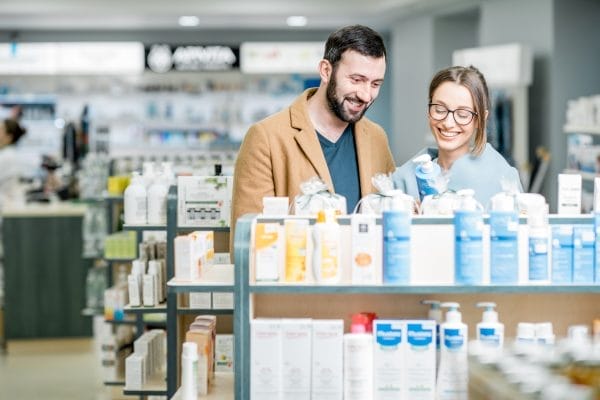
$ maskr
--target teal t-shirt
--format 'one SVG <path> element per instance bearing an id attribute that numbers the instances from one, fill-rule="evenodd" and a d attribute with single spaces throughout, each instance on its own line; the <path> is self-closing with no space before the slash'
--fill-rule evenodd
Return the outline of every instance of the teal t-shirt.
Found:
<path id="1" fill-rule="evenodd" d="M 327 163 L 334 187 L 335 193 L 342 195 L 346 198 L 347 206 L 347 212 L 351 213 L 360 199 L 360 183 L 358 171 L 358 163 L 356 153 L 353 131 L 353 125 L 350 123 L 336 143 L 332 142 L 317 132 L 319 141 Z"/>

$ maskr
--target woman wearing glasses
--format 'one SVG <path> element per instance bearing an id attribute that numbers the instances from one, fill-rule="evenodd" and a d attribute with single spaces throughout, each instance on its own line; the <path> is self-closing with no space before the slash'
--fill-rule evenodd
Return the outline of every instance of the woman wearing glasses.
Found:
<path id="1" fill-rule="evenodd" d="M 476 68 L 455 66 L 439 71 L 432 79 L 429 89 L 428 122 L 438 148 L 425 148 L 418 155 L 428 152 L 448 179 L 448 190 L 474 189 L 476 198 L 485 207 L 493 195 L 504 190 L 508 187 L 523 191 L 517 170 L 509 165 L 503 157 L 487 142 L 486 125 L 490 104 L 487 85 L 483 76 Z M 420 201 L 415 172 L 416 165 L 412 160 L 397 168 L 393 176 L 396 187 Z"/>

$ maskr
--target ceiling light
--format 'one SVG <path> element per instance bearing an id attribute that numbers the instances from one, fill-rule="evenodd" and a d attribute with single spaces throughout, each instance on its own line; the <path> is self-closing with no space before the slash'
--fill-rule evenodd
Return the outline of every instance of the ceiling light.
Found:
<path id="1" fill-rule="evenodd" d="M 180 26 L 189 27 L 198 26 L 200 21 L 198 17 L 196 16 L 181 16 L 178 21 Z"/>
<path id="2" fill-rule="evenodd" d="M 304 16 L 291 16 L 286 19 L 286 21 L 287 25 L 291 27 L 299 27 L 306 26 L 307 22 L 307 18 Z"/>

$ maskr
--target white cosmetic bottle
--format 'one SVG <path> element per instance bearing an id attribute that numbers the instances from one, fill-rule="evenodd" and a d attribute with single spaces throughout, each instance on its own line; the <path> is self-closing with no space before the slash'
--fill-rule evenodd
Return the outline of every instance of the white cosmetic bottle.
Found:
<path id="1" fill-rule="evenodd" d="M 335 218 L 334 210 L 322 210 L 318 212 L 316 223 L 313 227 L 312 237 L 313 239 L 313 256 L 312 261 L 315 280 L 319 283 L 326 284 L 336 284 L 340 282 L 341 276 L 341 236 L 340 227 Z"/>
<path id="2" fill-rule="evenodd" d="M 124 193 L 124 222 L 128 225 L 144 225 L 147 221 L 147 194 L 144 182 L 138 172 L 133 172 L 130 184 L 127 187 Z"/>
<path id="3" fill-rule="evenodd" d="M 443 321 L 443 314 L 440 306 L 441 302 L 436 300 L 424 300 L 420 302 L 422 304 L 431 306 L 428 312 L 428 319 L 436 321 L 436 372 L 439 368 L 440 356 L 440 327 Z"/>
<path id="4" fill-rule="evenodd" d="M 496 304 L 492 302 L 481 302 L 476 304 L 477 307 L 484 308 L 482 316 L 482 321 L 477 324 L 476 331 L 476 335 L 480 350 L 483 353 L 493 355 L 498 355 L 502 350 L 504 343 L 504 325 L 498 321 L 498 314 L 495 310 Z"/>
<path id="5" fill-rule="evenodd" d="M 436 388 L 437 392 L 436 400 L 468 400 L 468 357 L 467 350 L 468 332 L 467 325 L 463 323 L 461 314 L 458 310 L 460 304 L 452 302 L 442 303 L 441 306 L 449 309 L 446 314 L 446 320 L 441 326 L 441 356 Z"/>
<path id="6" fill-rule="evenodd" d="M 155 180 L 148 189 L 147 194 L 147 214 L 148 224 L 155 225 L 162 225 L 166 224 L 166 215 L 167 201 L 168 187 L 165 176 L 161 174 L 156 176 Z"/>
<path id="7" fill-rule="evenodd" d="M 198 397 L 197 381 L 198 377 L 198 359 L 197 344 L 194 342 L 184 342 L 182 346 L 181 365 L 181 387 L 180 391 L 182 400 L 196 400 Z"/>

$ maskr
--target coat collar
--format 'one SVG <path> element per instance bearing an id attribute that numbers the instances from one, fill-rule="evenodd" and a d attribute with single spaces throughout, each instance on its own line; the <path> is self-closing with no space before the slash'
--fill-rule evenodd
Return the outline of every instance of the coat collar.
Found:
<path id="1" fill-rule="evenodd" d="M 334 192 L 333 184 L 325 158 L 315 130 L 308 114 L 308 99 L 317 92 L 317 88 L 313 88 L 305 90 L 302 95 L 298 97 L 290 107 L 290 114 L 291 126 L 296 129 L 294 137 L 298 144 L 320 176 L 325 182 L 331 192 Z M 369 193 L 370 185 L 364 184 L 370 182 L 372 172 L 360 160 L 371 154 L 370 143 L 368 139 L 368 132 L 364 118 L 354 124 L 354 133 L 361 187 L 361 196 Z"/>

